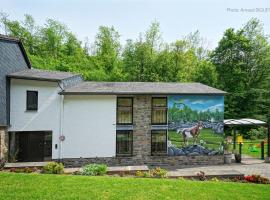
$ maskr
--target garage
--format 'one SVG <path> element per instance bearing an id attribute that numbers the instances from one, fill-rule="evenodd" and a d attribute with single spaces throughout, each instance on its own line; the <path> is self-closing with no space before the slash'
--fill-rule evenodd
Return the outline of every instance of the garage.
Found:
<path id="1" fill-rule="evenodd" d="M 52 156 L 52 132 L 50 131 L 28 131 L 24 132 L 9 132 L 9 160 L 12 162 L 30 162 L 47 161 L 51 160 Z"/>

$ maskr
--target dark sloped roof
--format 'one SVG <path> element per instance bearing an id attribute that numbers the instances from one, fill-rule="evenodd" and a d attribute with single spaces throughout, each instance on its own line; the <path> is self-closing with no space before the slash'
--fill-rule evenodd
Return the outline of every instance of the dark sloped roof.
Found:
<path id="1" fill-rule="evenodd" d="M 21 41 L 17 38 L 13 37 L 0 34 L 0 41 L 2 41 L 16 43 L 18 44 L 21 50 L 21 51 L 26 63 L 27 63 L 28 68 L 31 68 L 31 64 L 29 59 L 27 55 L 24 47 Z"/>
<path id="2" fill-rule="evenodd" d="M 70 78 L 74 76 L 81 76 L 77 74 L 73 74 L 69 72 L 50 71 L 46 70 L 32 69 L 27 69 L 29 70 L 25 70 L 9 74 L 7 77 L 22 79 L 36 80 L 51 81 L 60 81 L 65 79 Z"/>
<path id="3" fill-rule="evenodd" d="M 79 84 L 69 88 L 62 92 L 61 94 L 71 95 L 74 94 L 211 94 L 218 94 L 222 95 L 226 94 L 226 92 L 210 87 L 200 83 L 176 83 L 154 82 L 83 82 Z"/>

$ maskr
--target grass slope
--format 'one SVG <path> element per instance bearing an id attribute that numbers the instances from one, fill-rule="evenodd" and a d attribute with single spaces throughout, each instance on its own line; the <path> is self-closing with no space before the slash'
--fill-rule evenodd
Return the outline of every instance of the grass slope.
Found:
<path id="1" fill-rule="evenodd" d="M 126 178 L 108 177 L 86 177 L 80 176 L 58 175 L 23 174 L 7 173 L 0 173 L 0 199 L 10 200 L 8 199 L 24 199 L 30 200 L 35 199 L 49 200 L 66 199 L 134 199 L 138 200 L 145 199 L 186 199 L 190 200 L 225 199 L 241 199 L 245 200 L 250 199 L 254 200 L 259 199 L 269 199 L 270 194 L 269 185 L 262 185 L 224 182 L 205 182 L 181 180 L 161 179 Z"/>
<path id="2" fill-rule="evenodd" d="M 211 148 L 218 149 L 223 140 L 223 134 L 216 134 L 210 129 L 202 129 L 200 132 L 200 134 L 197 142 L 200 143 L 200 140 L 202 140 L 206 142 L 206 147 Z M 183 140 L 182 134 L 177 134 L 176 131 L 169 131 L 169 135 L 168 136 L 170 141 L 172 141 L 172 144 L 176 145 L 177 147 L 181 147 L 184 145 Z M 189 140 L 189 144 L 193 144 L 193 138 L 192 138 L 190 139 Z"/>

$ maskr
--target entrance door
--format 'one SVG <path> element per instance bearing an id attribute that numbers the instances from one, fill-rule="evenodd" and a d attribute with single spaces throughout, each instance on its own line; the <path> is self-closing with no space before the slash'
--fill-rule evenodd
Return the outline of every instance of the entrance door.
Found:
<path id="1" fill-rule="evenodd" d="M 52 133 L 50 132 L 17 132 L 15 136 L 16 138 L 16 148 L 18 152 L 17 159 L 20 162 L 35 162 L 48 160 L 51 158 L 52 150 L 52 136 L 51 138 Z"/>

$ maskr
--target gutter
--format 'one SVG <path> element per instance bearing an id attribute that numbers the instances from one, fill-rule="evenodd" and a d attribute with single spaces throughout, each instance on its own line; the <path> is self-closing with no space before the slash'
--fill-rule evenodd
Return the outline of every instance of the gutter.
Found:
<path id="1" fill-rule="evenodd" d="M 63 158 L 63 139 L 60 139 L 64 137 L 63 132 L 63 126 L 64 114 L 63 116 L 64 110 L 64 95 L 60 95 L 61 100 L 60 101 L 60 126 L 59 141 L 60 141 L 59 148 L 59 161 L 61 162 Z M 65 91 L 64 90 L 63 87 L 62 87 L 60 82 L 57 82 L 59 87 L 61 88 L 61 92 Z"/>

